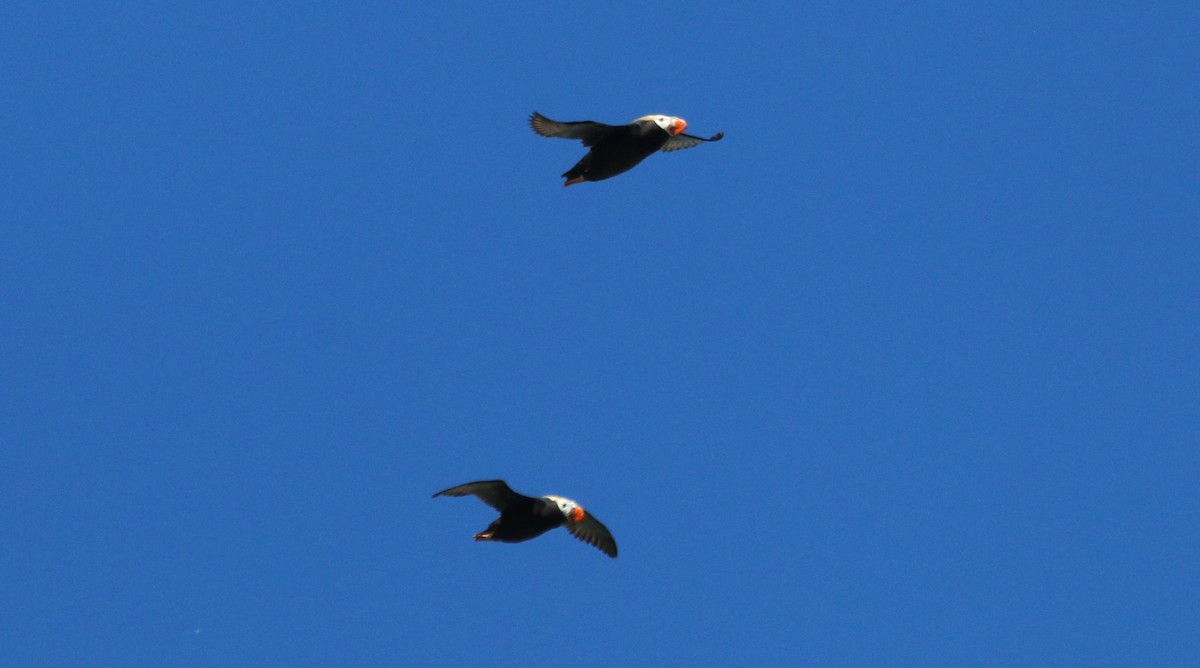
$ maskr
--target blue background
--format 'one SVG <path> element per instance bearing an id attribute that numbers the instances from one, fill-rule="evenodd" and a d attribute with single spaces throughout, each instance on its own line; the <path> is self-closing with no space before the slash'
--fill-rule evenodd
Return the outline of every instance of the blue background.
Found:
<path id="1" fill-rule="evenodd" d="M 1200 6 L 1190 2 L 1010 3 L 456 3 L 353 5 L 218 2 L 151 7 L 143 3 L 7 3 L 0 13 L 0 528 L 0 665 L 14 666 L 1200 665 Z M 560 175 L 585 152 L 579 143 L 538 138 L 526 126 L 533 109 L 556 119 L 623 123 L 650 112 L 683 116 L 698 136 L 726 131 L 724 142 L 652 158 L 612 181 L 562 189 Z M 502 477 L 520 492 L 575 498 L 613 529 L 622 553 L 614 562 L 560 530 L 521 546 L 471 542 L 495 514 L 474 499 L 429 499 L 445 486 Z"/>

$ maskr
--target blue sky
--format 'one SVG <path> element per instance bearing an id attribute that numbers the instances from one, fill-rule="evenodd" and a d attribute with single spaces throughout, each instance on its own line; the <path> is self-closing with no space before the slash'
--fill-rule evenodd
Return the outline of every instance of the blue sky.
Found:
<path id="1" fill-rule="evenodd" d="M 214 3 L 151 8 L 137 3 L 9 3 L 0 13 L 0 208 L 0 442 L 0 663 L 6 666 L 649 665 L 1195 665 L 1200 662 L 1200 360 L 1200 11 L 1191 3 L 870 3 L 853 5 L 688 3 L 354 5 Z M 584 153 L 579 143 L 537 138 L 525 124 L 533 109 L 556 119 L 622 123 L 651 112 L 683 116 L 699 136 L 726 131 L 725 141 L 651 159 L 613 180 L 563 189 L 559 176 Z M 520 546 L 472 543 L 494 512 L 472 499 L 429 499 L 445 486 L 502 477 L 520 492 L 574 497 L 610 527 L 621 547 L 615 562 L 559 531 Z"/>

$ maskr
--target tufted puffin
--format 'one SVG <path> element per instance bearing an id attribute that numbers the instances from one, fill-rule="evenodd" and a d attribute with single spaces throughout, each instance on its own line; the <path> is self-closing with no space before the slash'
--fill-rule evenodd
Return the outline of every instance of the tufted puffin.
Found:
<path id="1" fill-rule="evenodd" d="M 475 541 L 496 541 L 514 543 L 527 541 L 564 524 L 574 537 L 596 547 L 612 558 L 617 558 L 617 545 L 607 528 L 574 501 L 561 497 L 549 495 L 538 498 L 525 496 L 514 491 L 502 480 L 470 482 L 435 493 L 432 498 L 444 495 L 454 497 L 473 495 L 500 512 L 500 516 L 483 531 L 474 536 Z"/>
<path id="2" fill-rule="evenodd" d="M 600 181 L 628 171 L 654 152 L 661 150 L 667 152 L 694 147 L 703 142 L 718 141 L 724 136 L 722 131 L 707 139 L 684 134 L 687 124 L 683 119 L 664 115 L 650 115 L 641 117 L 626 125 L 614 126 L 590 121 L 556 122 L 534 111 L 529 121 L 534 132 L 541 136 L 581 140 L 590 150 L 576 165 L 562 175 L 567 178 L 564 187 L 587 181 Z"/>

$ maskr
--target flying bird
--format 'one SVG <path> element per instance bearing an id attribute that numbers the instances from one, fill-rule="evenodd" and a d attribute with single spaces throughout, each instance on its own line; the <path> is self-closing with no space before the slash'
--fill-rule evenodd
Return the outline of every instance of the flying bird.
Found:
<path id="1" fill-rule="evenodd" d="M 535 112 L 530 117 L 530 126 L 539 136 L 581 140 L 590 150 L 576 165 L 562 175 L 567 179 L 563 186 L 569 186 L 586 181 L 601 181 L 628 171 L 650 155 L 660 150 L 667 152 L 690 148 L 705 142 L 717 141 L 723 138 L 723 132 L 719 132 L 708 139 L 684 134 L 687 124 L 682 118 L 663 115 L 650 115 L 641 117 L 626 125 L 608 125 L 591 121 L 557 122 Z"/>
<path id="2" fill-rule="evenodd" d="M 502 480 L 493 480 L 468 483 L 437 492 L 433 497 L 444 496 L 459 497 L 473 495 L 500 512 L 500 516 L 483 531 L 474 536 L 475 541 L 496 541 L 514 543 L 526 541 L 565 524 L 568 530 L 575 538 L 595 546 L 610 557 L 617 558 L 617 544 L 606 527 L 571 499 L 550 495 L 537 498 L 525 496 L 514 491 Z"/>

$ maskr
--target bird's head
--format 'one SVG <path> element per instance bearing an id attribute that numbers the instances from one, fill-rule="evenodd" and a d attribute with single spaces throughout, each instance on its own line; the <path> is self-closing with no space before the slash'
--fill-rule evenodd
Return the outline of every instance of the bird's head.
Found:
<path id="1" fill-rule="evenodd" d="M 583 520 L 586 515 L 585 510 L 572 500 L 557 496 L 548 495 L 542 498 L 544 498 L 556 504 L 559 510 L 568 521 L 573 522 L 578 522 Z"/>
<path id="2" fill-rule="evenodd" d="M 649 115 L 638 118 L 633 122 L 648 121 L 652 122 L 665 131 L 672 135 L 676 135 L 680 134 L 686 130 L 687 124 L 685 120 L 677 117 L 662 115 Z"/>

